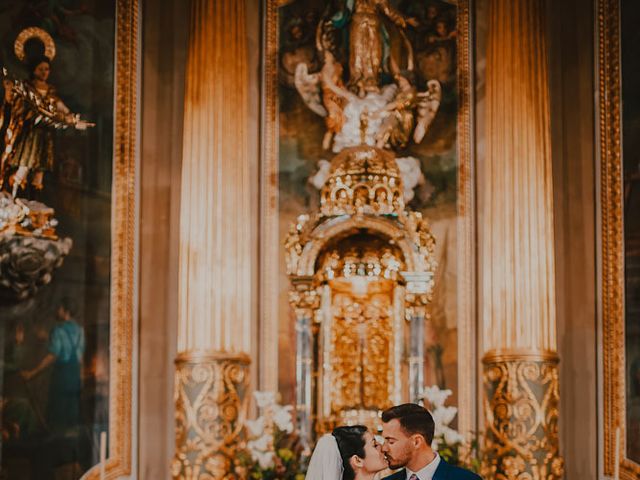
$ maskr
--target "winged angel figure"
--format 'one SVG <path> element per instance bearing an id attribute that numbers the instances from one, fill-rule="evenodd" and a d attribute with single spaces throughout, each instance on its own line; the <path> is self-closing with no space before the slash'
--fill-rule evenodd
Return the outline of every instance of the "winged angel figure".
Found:
<path id="1" fill-rule="evenodd" d="M 342 83 L 342 68 L 331 52 L 325 51 L 325 63 L 319 72 L 309 73 L 307 65 L 303 63 L 298 64 L 295 73 L 294 83 L 304 102 L 312 111 L 325 119 L 326 131 L 323 141 L 323 148 L 337 153 L 347 147 L 359 145 L 363 143 L 381 148 L 394 149 L 404 148 L 412 137 L 415 143 L 420 143 L 426 134 L 437 113 L 442 95 L 440 83 L 436 80 L 428 80 L 426 92 L 418 92 L 403 75 L 398 74 L 394 77 L 395 82 L 382 87 L 379 92 L 368 92 L 362 97 L 348 90 Z"/>

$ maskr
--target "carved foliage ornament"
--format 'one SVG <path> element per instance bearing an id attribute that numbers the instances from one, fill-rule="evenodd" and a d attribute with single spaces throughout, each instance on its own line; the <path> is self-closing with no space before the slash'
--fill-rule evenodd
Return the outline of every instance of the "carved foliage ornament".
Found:
<path id="1" fill-rule="evenodd" d="M 505 359 L 485 360 L 484 385 L 486 394 L 484 410 L 487 421 L 485 476 L 499 480 L 560 480 L 563 476 L 563 461 L 559 454 L 558 419 L 558 407 L 559 401 L 557 360 Z"/>
<path id="2" fill-rule="evenodd" d="M 173 478 L 183 480 L 213 480 L 234 479 L 234 464 L 239 436 L 246 414 L 247 391 L 249 384 L 249 359 L 244 356 L 200 356 L 187 354 L 177 359 L 176 364 L 175 400 L 176 406 L 176 451 L 171 467 Z"/>

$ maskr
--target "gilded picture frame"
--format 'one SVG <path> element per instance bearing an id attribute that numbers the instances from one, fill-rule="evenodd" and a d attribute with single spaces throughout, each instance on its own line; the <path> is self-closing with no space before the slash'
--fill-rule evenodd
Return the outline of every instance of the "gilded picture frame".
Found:
<path id="1" fill-rule="evenodd" d="M 604 475 L 613 476 L 618 470 L 620 479 L 631 480 L 640 477 L 640 465 L 626 457 L 625 349 L 625 286 L 623 184 L 621 66 L 621 8 L 619 0 L 598 0 L 596 4 L 597 14 L 597 71 L 598 99 L 597 103 L 598 149 L 600 168 L 600 228 L 601 248 L 600 273 L 601 277 L 602 379 L 603 416 L 602 421 L 602 454 Z"/>
<path id="2" fill-rule="evenodd" d="M 458 383 L 455 387 L 458 394 L 458 430 L 462 432 L 477 431 L 477 389 L 476 374 L 477 356 L 475 192 L 473 93 L 473 0 L 460 0 L 456 2 L 457 10 L 456 18 L 458 33 L 456 42 L 458 54 L 457 61 L 458 102 L 459 110 L 457 122 L 457 150 L 459 166 L 457 174 L 458 256 L 457 305 L 458 313 Z M 278 117 L 278 8 L 288 4 L 292 0 L 266 0 L 263 12 L 264 17 L 262 104 L 261 200 L 260 251 L 260 291 L 259 346 L 260 356 L 258 376 L 258 389 L 278 391 L 278 296 L 279 292 L 278 263 L 279 253 L 283 246 L 279 236 L 278 204 L 279 200 Z"/>
<path id="3" fill-rule="evenodd" d="M 15 240 L 68 246 L 56 260 L 55 270 L 24 291 L 16 290 L 3 269 L 0 305 L 2 352 L 0 370 L 1 478 L 53 478 L 112 479 L 132 476 L 136 459 L 137 351 L 138 164 L 139 0 L 115 0 L 52 5 L 27 1 L 4 3 L 0 17 L 3 34 L 0 50 L 3 80 L 2 150 L 6 153 L 30 151 L 31 164 L 25 160 L 28 154 L 4 157 L 0 196 L 10 205 L 33 201 L 52 217 L 44 236 L 42 229 L 18 230 L 5 222 L 0 230 L 4 244 Z M 38 271 L 46 258 L 33 256 Z M 16 170 L 26 172 L 23 179 L 15 182 Z M 4 181 L 13 178 L 11 191 Z M 48 124 L 42 114 L 56 119 Z"/>
<path id="4" fill-rule="evenodd" d="M 115 479 L 132 473 L 132 460 L 134 432 L 133 427 L 134 403 L 134 361 L 135 311 L 136 299 L 135 262 L 137 238 L 137 205 L 136 201 L 138 132 L 138 93 L 139 5 L 138 0 L 116 0 L 115 53 L 115 81 L 113 170 L 111 290 L 110 377 L 108 448 L 104 479 Z M 100 478 L 101 465 L 96 465 L 84 474 L 83 479 L 91 480 Z"/>

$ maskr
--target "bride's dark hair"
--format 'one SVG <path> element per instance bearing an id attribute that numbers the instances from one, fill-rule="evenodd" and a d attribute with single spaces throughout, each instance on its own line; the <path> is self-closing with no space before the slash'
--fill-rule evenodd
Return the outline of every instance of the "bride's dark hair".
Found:
<path id="1" fill-rule="evenodd" d="M 354 454 L 361 458 L 365 458 L 365 442 L 364 435 L 367 431 L 367 427 L 359 425 L 347 426 L 336 427 L 331 433 L 335 437 L 342 460 L 344 471 L 343 476 L 343 480 L 353 480 L 355 477 L 355 473 L 350 463 L 350 459 Z"/>

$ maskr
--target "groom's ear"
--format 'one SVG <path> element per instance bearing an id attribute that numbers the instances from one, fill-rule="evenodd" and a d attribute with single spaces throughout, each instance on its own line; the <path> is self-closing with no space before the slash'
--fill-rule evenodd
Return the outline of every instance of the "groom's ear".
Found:
<path id="1" fill-rule="evenodd" d="M 426 443 L 423 436 L 419 434 L 413 434 L 411 438 L 412 443 L 415 448 L 420 448 L 423 444 L 427 444 Z"/>

